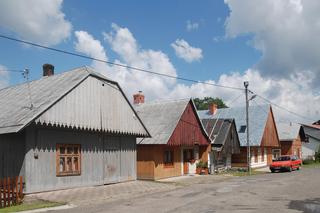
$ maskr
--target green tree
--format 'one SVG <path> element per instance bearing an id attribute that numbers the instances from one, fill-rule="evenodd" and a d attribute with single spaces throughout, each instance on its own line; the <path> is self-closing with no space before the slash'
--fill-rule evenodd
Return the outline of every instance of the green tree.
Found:
<path id="1" fill-rule="evenodd" d="M 217 107 L 220 108 L 226 108 L 228 107 L 223 101 L 221 98 L 205 97 L 202 99 L 196 98 L 195 97 L 194 102 L 196 106 L 197 110 L 207 110 L 209 105 L 209 104 L 213 103 L 217 104 Z"/>

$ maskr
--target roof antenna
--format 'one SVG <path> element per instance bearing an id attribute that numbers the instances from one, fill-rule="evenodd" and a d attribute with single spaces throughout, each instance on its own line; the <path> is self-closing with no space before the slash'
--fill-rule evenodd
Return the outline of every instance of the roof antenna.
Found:
<path id="1" fill-rule="evenodd" d="M 29 109 L 31 110 L 33 109 L 33 105 L 31 96 L 31 92 L 29 80 L 29 70 L 30 69 L 26 68 L 24 69 L 22 74 L 25 79 L 26 79 L 26 81 L 28 88 L 28 95 L 30 103 L 30 105 Z"/>

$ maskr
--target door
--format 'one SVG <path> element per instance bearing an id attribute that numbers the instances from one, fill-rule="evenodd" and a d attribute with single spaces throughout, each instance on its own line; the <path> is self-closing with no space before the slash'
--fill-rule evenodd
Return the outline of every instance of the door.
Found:
<path id="1" fill-rule="evenodd" d="M 183 150 L 183 168 L 184 174 L 188 174 L 189 172 L 189 165 L 188 154 L 188 150 Z"/>
<path id="2" fill-rule="evenodd" d="M 109 136 L 105 136 L 103 140 L 104 150 L 104 163 L 104 184 L 115 183 L 120 181 L 120 173 L 121 169 L 120 165 L 121 161 L 120 156 L 120 148 L 121 150 L 120 141 L 120 137 Z"/>

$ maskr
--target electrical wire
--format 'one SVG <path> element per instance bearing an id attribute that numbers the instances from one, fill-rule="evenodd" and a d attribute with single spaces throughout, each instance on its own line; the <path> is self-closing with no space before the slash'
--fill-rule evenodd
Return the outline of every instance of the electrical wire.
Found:
<path id="1" fill-rule="evenodd" d="M 149 70 L 134 67 L 117 63 L 108 61 L 107 60 L 99 59 L 92 57 L 68 51 L 55 48 L 53 48 L 35 43 L 19 39 L 14 38 L 0 34 L 0 38 L 2 38 L 13 41 L 26 44 L 33 46 L 39 47 L 40 48 L 49 50 L 61 53 L 79 57 L 108 64 L 116 66 L 133 70 L 137 71 L 156 75 L 173 79 L 175 79 L 189 82 L 198 83 L 214 86 L 218 87 L 231 89 L 238 90 L 245 90 L 242 88 L 235 87 L 223 85 L 211 83 L 208 82 L 195 80 L 182 77 L 175 76 L 156 72 Z"/>
<path id="2" fill-rule="evenodd" d="M 55 48 L 53 48 L 35 43 L 7 36 L 0 34 L 0 38 L 1 38 L 17 42 L 26 44 L 44 49 L 45 49 L 61 53 L 70 55 L 87 59 L 104 63 L 120 67 L 142 72 L 156 75 L 169 78 L 174 79 L 190 82 L 203 84 L 223 88 L 238 90 L 244 91 L 244 89 L 242 88 L 223 85 L 211 83 L 203 81 L 200 81 L 192 79 L 181 77 L 165 74 L 156 72 L 149 70 L 134 67 L 117 63 L 112 62 L 105 60 L 99 59 L 92 57 L 72 52 Z M 262 99 L 270 104 L 288 112 L 301 118 L 306 119 L 311 121 L 312 119 L 308 118 L 297 113 L 287 109 L 284 107 L 274 103 L 260 95 L 253 92 L 249 90 L 252 94 L 255 94 Z M 21 70 L 11 70 L 11 72 L 24 72 Z M 3 71 L 10 71 L 8 70 L 0 70 Z"/>
<path id="3" fill-rule="evenodd" d="M 0 70 L 0 72 L 15 72 L 22 73 L 25 71 L 21 70 Z"/>
<path id="4" fill-rule="evenodd" d="M 249 91 L 252 93 L 256 95 L 258 96 L 256 97 L 258 97 L 264 101 L 270 104 L 271 104 L 271 105 L 283 110 L 296 116 L 302 118 L 306 120 L 313 121 L 314 121 L 313 119 L 303 116 L 293 111 L 289 110 L 286 108 L 280 105 L 275 103 L 260 95 L 252 92 L 253 91 Z"/>

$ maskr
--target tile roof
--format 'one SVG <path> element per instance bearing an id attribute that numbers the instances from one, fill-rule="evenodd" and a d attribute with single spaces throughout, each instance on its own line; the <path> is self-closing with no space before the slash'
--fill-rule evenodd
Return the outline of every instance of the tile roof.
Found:
<path id="1" fill-rule="evenodd" d="M 271 105 L 253 105 L 249 107 L 250 140 L 250 146 L 260 146 L 268 116 L 270 109 Z M 246 126 L 246 107 L 235 107 L 233 108 L 226 108 L 218 109 L 215 115 L 210 115 L 208 110 L 203 110 L 197 111 L 201 119 L 206 119 L 213 118 L 220 119 L 218 118 L 229 119 L 234 119 L 237 127 L 241 146 L 246 146 L 247 142 L 246 137 L 246 133 L 247 129 L 243 132 L 239 132 L 240 126 Z"/>

